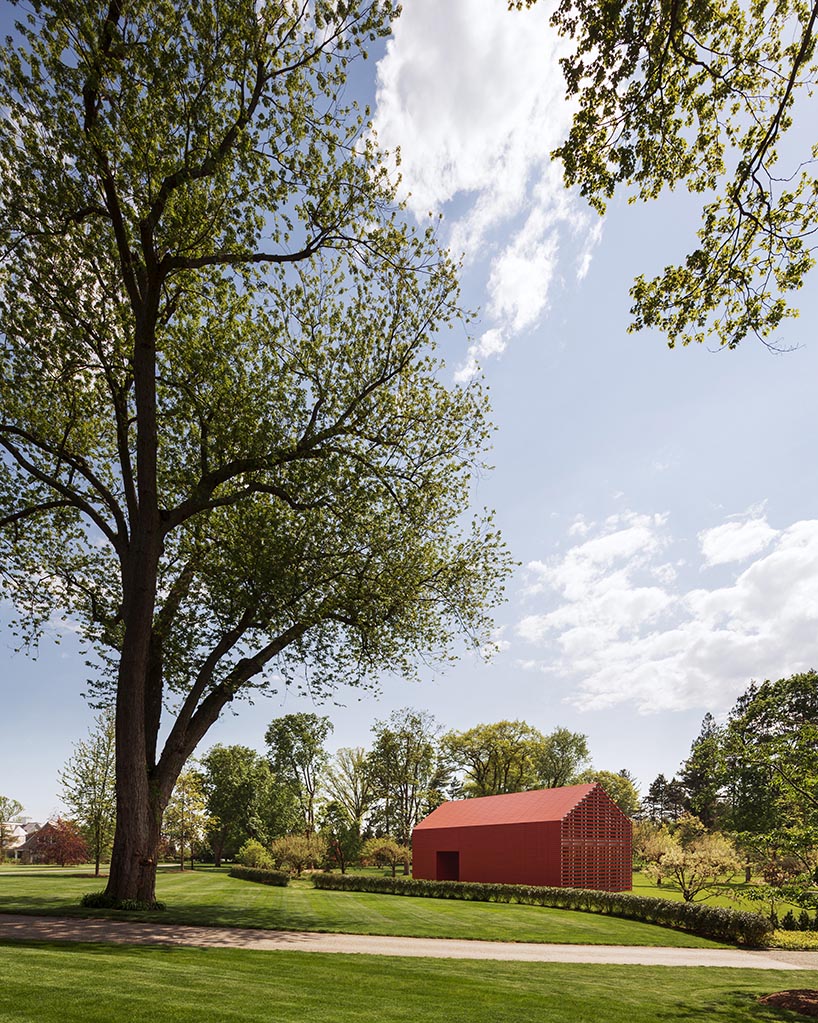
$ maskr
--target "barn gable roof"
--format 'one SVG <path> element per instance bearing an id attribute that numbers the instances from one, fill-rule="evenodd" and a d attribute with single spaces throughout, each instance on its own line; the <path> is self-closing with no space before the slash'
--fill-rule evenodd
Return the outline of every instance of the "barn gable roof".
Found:
<path id="1" fill-rule="evenodd" d="M 564 787 L 466 799 L 443 803 L 417 825 L 415 830 L 556 821 L 560 821 L 598 786 L 597 782 Z"/>

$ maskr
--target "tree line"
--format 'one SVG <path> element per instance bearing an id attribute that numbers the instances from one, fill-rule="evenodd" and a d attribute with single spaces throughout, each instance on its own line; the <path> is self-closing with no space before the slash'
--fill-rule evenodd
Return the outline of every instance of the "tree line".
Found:
<path id="1" fill-rule="evenodd" d="M 638 812 L 639 798 L 632 775 L 591 769 L 587 736 L 559 726 L 547 734 L 520 720 L 481 724 L 465 730 L 445 730 L 428 711 L 404 708 L 373 724 L 371 746 L 342 747 L 331 753 L 327 747 L 334 727 L 329 717 L 311 713 L 292 713 L 273 719 L 266 731 L 264 752 L 242 745 L 215 745 L 181 772 L 162 818 L 163 856 L 177 855 L 183 864 L 194 852 L 217 863 L 237 857 L 243 848 L 256 865 L 269 858 L 274 845 L 297 870 L 310 860 L 332 861 L 342 869 L 359 855 L 366 841 L 377 841 L 377 857 L 393 864 L 408 860 L 412 828 L 444 800 L 492 795 L 599 780 L 630 816 Z M 115 812 L 115 725 L 112 713 L 101 713 L 87 738 L 77 743 L 60 776 L 62 800 L 85 840 L 85 858 L 95 861 L 97 873 L 112 849 Z"/>

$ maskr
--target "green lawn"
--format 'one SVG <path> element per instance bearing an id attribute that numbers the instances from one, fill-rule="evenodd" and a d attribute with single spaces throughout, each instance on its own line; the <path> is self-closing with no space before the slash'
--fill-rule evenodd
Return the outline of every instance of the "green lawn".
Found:
<path id="1" fill-rule="evenodd" d="M 0 1023 L 195 1023 L 375 1023 L 416 1023 L 421 1020 L 450 1023 L 663 1023 L 674 1021 L 733 1023 L 793 1020 L 793 1015 L 756 1004 L 757 996 L 786 988 L 818 986 L 818 974 L 728 969 L 513 963 L 206 949 L 161 949 L 122 947 L 0 944 Z"/>
<path id="2" fill-rule="evenodd" d="M 156 895 L 168 905 L 164 913 L 128 913 L 128 918 L 178 923 L 227 925 L 281 929 L 393 935 L 569 943 L 696 947 L 718 947 L 717 943 L 696 936 L 630 920 L 585 913 L 526 906 L 441 900 L 351 892 L 318 891 L 306 880 L 294 883 L 288 888 L 274 888 L 228 877 L 226 872 L 211 869 L 180 872 L 171 869 L 159 872 Z M 60 914 L 79 916 L 118 916 L 114 911 L 80 909 L 78 902 L 83 893 L 101 889 L 105 882 L 78 871 L 42 868 L 11 868 L 0 872 L 0 912 Z"/>

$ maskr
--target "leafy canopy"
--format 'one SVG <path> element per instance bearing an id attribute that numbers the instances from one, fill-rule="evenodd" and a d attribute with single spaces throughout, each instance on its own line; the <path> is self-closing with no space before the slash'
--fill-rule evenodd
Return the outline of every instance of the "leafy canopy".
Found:
<path id="1" fill-rule="evenodd" d="M 798 315 L 789 298 L 815 264 L 816 145 L 799 153 L 803 139 L 784 137 L 797 118 L 807 116 L 816 79 L 815 34 L 818 4 L 799 0 L 755 0 L 715 4 L 684 0 L 560 0 L 551 21 L 557 30 L 574 41 L 571 52 L 561 61 L 569 98 L 578 104 L 570 134 L 555 154 L 563 162 L 566 184 L 578 187 L 600 213 L 619 187 L 626 187 L 632 199 L 652 200 L 664 189 L 683 184 L 704 200 L 697 246 L 680 265 L 670 266 L 652 280 L 639 275 L 631 292 L 634 301 L 632 331 L 654 326 L 666 335 L 670 346 L 717 337 L 719 344 L 734 347 L 749 334 L 769 339 L 784 317 Z M 509 7 L 531 6 L 537 0 L 512 0 Z"/>
<path id="2" fill-rule="evenodd" d="M 55 610 L 74 616 L 110 671 L 100 685 L 107 687 L 120 670 L 119 652 L 134 634 L 128 615 L 147 593 L 152 666 L 161 670 L 147 697 L 154 708 L 172 690 L 181 705 L 175 762 L 199 740 L 228 699 L 272 679 L 301 677 L 307 664 L 313 693 L 392 669 L 411 675 L 417 651 L 445 658 L 455 634 L 482 634 L 507 559 L 487 516 L 464 524 L 471 476 L 486 444 L 485 401 L 475 388 L 445 388 L 433 347 L 437 330 L 460 319 L 455 269 L 428 233 L 406 227 L 363 115 L 342 99 L 347 65 L 373 37 L 386 33 L 396 9 L 390 1 L 348 4 L 210 0 L 206 3 L 98 2 L 32 3 L 29 19 L 0 53 L 0 102 L 7 115 L 0 141 L 0 563 L 5 592 L 17 602 L 23 638 L 31 639 Z"/>

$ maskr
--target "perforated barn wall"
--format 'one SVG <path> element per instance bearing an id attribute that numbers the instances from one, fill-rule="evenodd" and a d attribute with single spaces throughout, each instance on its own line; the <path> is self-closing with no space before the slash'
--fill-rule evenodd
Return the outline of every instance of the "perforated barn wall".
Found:
<path id="1" fill-rule="evenodd" d="M 632 889 L 632 824 L 601 788 L 595 788 L 561 821 L 560 834 L 561 867 L 560 886 L 613 891 L 628 891 Z"/>

